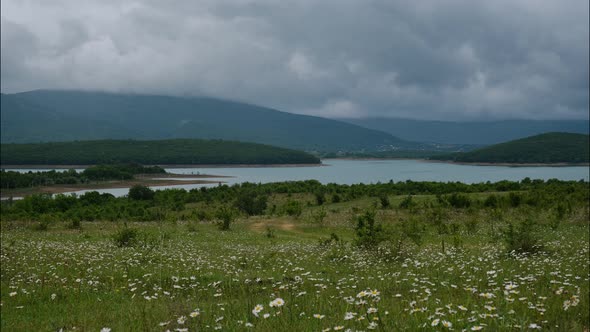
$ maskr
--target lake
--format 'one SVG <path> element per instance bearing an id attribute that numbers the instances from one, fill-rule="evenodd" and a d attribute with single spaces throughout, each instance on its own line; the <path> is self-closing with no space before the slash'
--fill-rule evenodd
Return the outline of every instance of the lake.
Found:
<path id="1" fill-rule="evenodd" d="M 459 182 L 474 183 L 490 181 L 494 182 L 504 180 L 519 181 L 527 177 L 532 179 L 589 180 L 589 167 L 585 166 L 551 167 L 520 167 L 498 166 L 479 166 L 432 162 L 417 160 L 351 160 L 325 159 L 324 166 L 308 167 L 205 167 L 183 168 L 167 168 L 167 172 L 181 174 L 211 174 L 223 176 L 233 176 L 229 178 L 210 179 L 222 181 L 230 185 L 243 182 L 264 183 L 315 179 L 323 183 L 349 184 L 387 182 L 391 180 L 395 182 L 408 180 L 417 181 Z M 211 184 L 203 185 L 194 184 L 190 185 L 162 186 L 153 189 L 178 188 L 190 189 L 205 186 L 214 186 L 218 184 Z M 128 188 L 96 190 L 119 196 L 127 194 Z M 77 191 L 78 195 L 86 191 Z M 28 171 L 21 168 L 19 171 Z"/>

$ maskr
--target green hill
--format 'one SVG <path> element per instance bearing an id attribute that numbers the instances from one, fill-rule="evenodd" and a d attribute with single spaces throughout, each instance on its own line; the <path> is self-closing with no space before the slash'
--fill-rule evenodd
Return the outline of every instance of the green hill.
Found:
<path id="1" fill-rule="evenodd" d="M 435 156 L 429 158 L 436 160 L 448 160 L 460 162 L 489 163 L 519 163 L 523 164 L 542 163 L 589 163 L 589 136 L 584 134 L 562 133 L 547 133 L 494 145 L 469 152 L 461 153 L 457 153 Z"/>
<path id="2" fill-rule="evenodd" d="M 215 140 L 175 139 L 155 141 L 116 140 L 104 140 L 27 144 L 1 144 L 1 160 L 3 165 L 84 165 L 126 163 L 153 164 L 317 164 L 321 161 L 316 157 L 304 152 L 260 144 Z"/>
<path id="3" fill-rule="evenodd" d="M 335 152 L 340 151 L 372 151 L 389 150 L 416 146 L 390 134 L 339 121 L 316 117 L 293 114 L 239 102 L 203 97 L 180 97 L 93 92 L 36 90 L 29 92 L 1 95 L 1 139 L 2 143 L 30 143 L 81 140 L 112 139 L 130 139 L 149 140 L 183 138 L 216 139 L 251 142 L 309 151 Z"/>

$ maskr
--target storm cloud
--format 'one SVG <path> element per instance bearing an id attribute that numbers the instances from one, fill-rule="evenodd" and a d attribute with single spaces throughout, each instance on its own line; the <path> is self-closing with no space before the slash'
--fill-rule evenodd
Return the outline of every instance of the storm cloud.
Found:
<path id="1" fill-rule="evenodd" d="M 469 0 L 373 1 L 332 0 L 318 1 L 225 0 L 177 1 L 43 1 L 1 0 L 1 92 L 9 93 L 37 89 L 81 89 L 178 95 L 205 95 L 244 101 L 291 112 L 329 117 L 355 117 L 378 116 L 426 119 L 587 119 L 589 108 L 589 6 L 587 0 L 510 0 L 476 1 Z"/>

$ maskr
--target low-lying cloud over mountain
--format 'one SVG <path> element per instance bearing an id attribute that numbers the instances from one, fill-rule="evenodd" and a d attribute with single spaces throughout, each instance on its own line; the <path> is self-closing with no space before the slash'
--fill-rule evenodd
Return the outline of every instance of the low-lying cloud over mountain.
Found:
<path id="1" fill-rule="evenodd" d="M 180 95 L 204 95 L 235 99 L 292 112 L 332 117 L 351 117 L 378 116 L 449 120 L 515 118 L 538 119 L 587 119 L 589 106 L 589 29 L 588 0 L 509 0 L 487 1 L 453 0 L 396 1 L 392 0 L 356 1 L 338 0 L 316 1 L 221 0 L 183 1 L 37 1 L 3 0 L 1 4 L 1 80 L 3 93 L 43 88 L 90 89 Z"/>

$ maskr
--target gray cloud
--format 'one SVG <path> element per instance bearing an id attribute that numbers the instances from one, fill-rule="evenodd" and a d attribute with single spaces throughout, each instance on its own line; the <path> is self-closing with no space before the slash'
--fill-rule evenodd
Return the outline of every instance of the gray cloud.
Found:
<path id="1" fill-rule="evenodd" d="M 528 118 L 534 119 L 587 118 L 589 109 L 589 44 L 588 0 L 516 0 L 478 1 L 464 0 L 380 1 L 326 0 L 278 1 L 266 0 L 138 1 L 123 3 L 116 1 L 30 1 L 2 0 L 1 5 L 2 92 L 12 92 L 43 88 L 91 89 L 184 95 L 206 95 L 241 100 L 293 112 L 331 117 L 385 116 L 430 119 Z"/>

